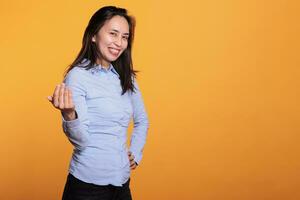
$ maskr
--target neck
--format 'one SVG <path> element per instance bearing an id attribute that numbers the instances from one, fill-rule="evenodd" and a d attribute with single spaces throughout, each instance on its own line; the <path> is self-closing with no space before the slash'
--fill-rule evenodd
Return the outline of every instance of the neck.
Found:
<path id="1" fill-rule="evenodd" d="M 104 59 L 99 59 L 99 57 L 96 61 L 97 64 L 100 65 L 105 68 L 106 68 L 107 70 L 110 65 L 110 63 L 106 61 L 102 60 Z"/>

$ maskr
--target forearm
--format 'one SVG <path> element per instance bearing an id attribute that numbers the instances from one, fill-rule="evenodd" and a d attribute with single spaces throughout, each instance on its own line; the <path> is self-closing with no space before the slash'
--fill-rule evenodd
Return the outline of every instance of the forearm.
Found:
<path id="1" fill-rule="evenodd" d="M 133 130 L 131 137 L 130 151 L 132 152 L 135 158 L 134 160 L 139 164 L 142 158 L 142 155 L 144 147 L 146 142 L 149 125 L 148 119 L 145 119 L 142 123 L 141 121 L 138 125 L 137 124 Z"/>
<path id="2" fill-rule="evenodd" d="M 76 113 L 75 112 L 75 116 L 76 118 L 72 120 L 68 120 L 63 117 L 62 118 L 62 124 L 64 133 L 65 133 L 69 140 L 74 146 L 76 148 L 80 150 L 82 150 L 88 145 L 89 141 L 89 137 L 88 128 L 78 117 Z"/>

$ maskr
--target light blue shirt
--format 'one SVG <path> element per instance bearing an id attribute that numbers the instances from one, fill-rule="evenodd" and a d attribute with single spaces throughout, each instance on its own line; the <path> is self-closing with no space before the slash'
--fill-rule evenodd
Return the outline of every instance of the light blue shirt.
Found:
<path id="1" fill-rule="evenodd" d="M 128 91 L 121 96 L 122 90 L 119 77 L 117 72 L 111 64 L 107 70 L 100 65 L 96 65 L 95 67 L 89 70 L 75 66 L 67 75 L 64 82 L 72 91 L 75 108 L 78 118 L 71 121 L 66 121 L 62 118 L 63 131 L 73 145 L 74 149 L 69 167 L 69 172 L 77 178 L 85 182 L 100 185 L 106 185 L 111 184 L 117 186 L 121 186 L 130 178 L 130 164 L 127 152 L 131 151 L 135 158 L 134 160 L 139 164 L 142 158 L 142 152 L 145 144 L 148 128 L 149 127 L 147 114 L 144 105 L 142 97 L 136 80 L 134 79 L 135 92 Z M 130 148 L 128 149 L 126 144 L 127 138 L 127 130 L 132 117 L 133 117 L 134 127 L 130 141 Z M 80 65 L 87 65 L 90 61 L 84 60 Z"/>

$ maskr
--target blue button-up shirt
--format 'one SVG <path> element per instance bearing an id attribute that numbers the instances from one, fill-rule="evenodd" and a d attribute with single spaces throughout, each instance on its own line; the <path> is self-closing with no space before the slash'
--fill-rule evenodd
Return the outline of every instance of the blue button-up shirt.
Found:
<path id="1" fill-rule="evenodd" d="M 72 90 L 73 100 L 77 114 L 77 118 L 71 121 L 67 121 L 62 117 L 63 129 L 69 140 L 73 144 L 74 149 L 69 168 L 69 171 L 72 175 L 85 182 L 100 185 L 106 185 L 111 184 L 117 186 L 121 186 L 130 178 L 130 164 L 127 152 L 131 151 L 135 158 L 134 160 L 139 164 L 141 160 L 143 148 L 146 140 L 147 131 L 149 126 L 148 119 L 141 94 L 136 80 L 134 79 L 135 92 L 128 91 L 121 96 L 122 90 L 119 75 L 111 64 L 107 70 L 100 65 L 96 65 L 95 67 L 89 70 L 75 66 L 67 75 L 63 83 Z M 132 117 L 133 117 L 134 127 L 131 137 L 130 144 L 129 150 L 126 145 L 127 137 L 127 130 Z M 85 60 L 79 65 L 87 65 L 89 61 Z"/>

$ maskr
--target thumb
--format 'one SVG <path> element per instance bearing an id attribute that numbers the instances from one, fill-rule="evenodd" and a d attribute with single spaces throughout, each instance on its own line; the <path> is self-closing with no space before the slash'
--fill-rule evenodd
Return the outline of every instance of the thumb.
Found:
<path id="1" fill-rule="evenodd" d="M 48 96 L 47 99 L 52 102 L 53 97 L 52 96 Z"/>

